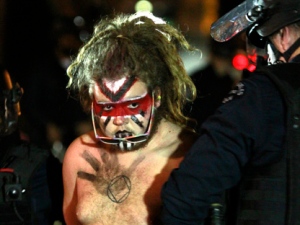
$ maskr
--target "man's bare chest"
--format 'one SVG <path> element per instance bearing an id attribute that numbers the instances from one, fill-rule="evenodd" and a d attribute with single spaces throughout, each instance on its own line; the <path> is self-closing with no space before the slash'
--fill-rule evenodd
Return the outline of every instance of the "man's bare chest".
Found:
<path id="1" fill-rule="evenodd" d="M 90 167 L 86 170 L 80 170 L 77 174 L 77 189 L 78 195 L 77 214 L 80 220 L 86 224 L 131 224 L 135 223 L 140 225 L 145 224 L 151 224 L 150 219 L 156 215 L 161 205 L 160 196 L 161 186 L 166 180 L 169 174 L 164 171 L 164 162 L 160 163 L 156 162 L 154 163 L 150 161 L 143 156 L 137 157 L 129 163 L 125 165 L 121 163 L 117 157 L 113 156 L 103 155 L 101 161 L 89 154 L 85 153 L 83 156 Z"/>

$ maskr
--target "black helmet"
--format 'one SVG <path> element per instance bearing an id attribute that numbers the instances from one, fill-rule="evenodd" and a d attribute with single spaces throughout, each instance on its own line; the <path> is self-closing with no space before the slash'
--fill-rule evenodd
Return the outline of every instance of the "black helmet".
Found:
<path id="1" fill-rule="evenodd" d="M 291 24 L 300 20 L 300 0 L 247 0 L 229 12 L 211 25 L 211 35 L 214 40 L 221 42 L 226 41 L 230 39 L 239 33 L 247 29 L 248 29 L 247 35 L 251 35 L 253 31 L 257 32 L 257 35 L 261 37 L 265 37 L 270 35 L 285 26 Z"/>
<path id="2" fill-rule="evenodd" d="M 18 116 L 21 114 L 20 109 L 19 102 L 23 93 L 23 91 L 16 82 L 16 84 L 15 85 L 12 81 L 9 73 L 1 66 L 0 67 L 0 71 L 1 75 L 0 82 L 0 137 L 8 135 L 15 131 L 17 126 Z"/>
<path id="3" fill-rule="evenodd" d="M 277 31 L 281 28 L 287 25 L 291 24 L 300 20 L 300 1 L 298 0 L 278 0 L 274 5 L 266 10 L 263 17 L 259 23 L 260 24 L 257 28 L 257 32 L 260 36 L 265 37 L 270 35 Z"/>

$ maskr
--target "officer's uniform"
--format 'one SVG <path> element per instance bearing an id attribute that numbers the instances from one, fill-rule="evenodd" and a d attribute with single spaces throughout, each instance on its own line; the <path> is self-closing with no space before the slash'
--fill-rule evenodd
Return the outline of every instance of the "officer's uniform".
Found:
<path id="1" fill-rule="evenodd" d="M 189 224 L 201 224 L 208 213 L 209 205 L 216 202 L 222 202 L 222 196 L 223 190 L 231 188 L 239 183 L 241 178 L 244 174 L 247 167 L 251 167 L 258 171 L 262 168 L 271 164 L 279 162 L 284 156 L 284 145 L 286 130 L 286 118 L 287 112 L 285 103 L 282 95 L 275 84 L 265 75 L 254 73 L 247 79 L 241 81 L 230 93 L 223 101 L 223 105 L 218 108 L 217 112 L 204 123 L 201 129 L 201 136 L 195 143 L 186 156 L 180 167 L 182 169 L 173 171 L 169 180 L 162 190 L 162 196 L 164 205 L 163 218 L 164 224 L 180 225 Z M 285 210 L 285 204 L 278 204 L 277 200 L 281 198 L 282 189 L 280 187 L 277 191 L 276 179 L 272 179 L 273 184 L 270 188 L 274 193 L 267 192 L 266 194 L 274 197 L 274 204 L 271 211 L 273 212 L 270 216 L 270 224 L 272 224 L 272 217 L 276 218 L 276 211 L 280 212 Z M 244 216 L 249 218 L 248 224 L 258 224 L 259 218 L 255 219 L 255 206 L 247 201 L 248 213 Z M 285 71 L 291 74 L 299 78 L 300 71 Z M 253 192 L 253 196 L 248 197 L 252 200 L 260 197 L 257 192 Z M 299 56 L 293 60 L 300 63 Z M 253 207 L 253 214 L 251 219 L 251 207 Z M 174 213 L 169 215 L 169 210 Z M 184 193 L 184 195 L 178 195 L 178 193 Z M 264 193 L 259 193 L 263 196 Z"/>

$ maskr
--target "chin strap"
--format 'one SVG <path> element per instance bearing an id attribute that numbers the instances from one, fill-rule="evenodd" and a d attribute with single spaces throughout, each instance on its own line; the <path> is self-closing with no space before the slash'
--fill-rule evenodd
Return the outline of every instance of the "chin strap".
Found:
<path id="1" fill-rule="evenodd" d="M 286 61 L 287 62 L 288 62 L 291 56 L 300 45 L 300 38 L 295 42 L 294 43 L 294 44 L 290 46 L 290 48 L 282 54 L 282 55 Z"/>
<path id="2" fill-rule="evenodd" d="M 134 144 L 132 143 L 131 143 L 124 141 L 120 141 L 118 145 L 118 147 L 119 147 L 121 151 L 128 151 L 132 150 L 132 148 Z"/>

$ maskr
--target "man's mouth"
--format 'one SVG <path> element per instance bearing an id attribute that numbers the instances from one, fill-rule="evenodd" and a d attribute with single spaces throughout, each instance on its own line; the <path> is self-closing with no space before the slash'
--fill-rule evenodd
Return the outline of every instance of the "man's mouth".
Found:
<path id="1" fill-rule="evenodd" d="M 129 137 L 133 135 L 131 132 L 125 131 L 118 131 L 117 134 L 116 132 L 114 137 L 117 138 L 124 138 Z"/>
<path id="2" fill-rule="evenodd" d="M 118 144 L 118 145 L 122 152 L 123 151 L 130 151 L 134 145 L 134 143 L 132 143 L 125 141 L 120 141 Z M 115 135 L 114 137 L 117 138 L 124 138 L 129 137 L 133 135 L 131 132 L 125 131 L 118 131 Z"/>

